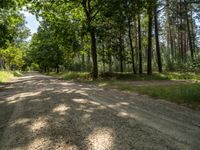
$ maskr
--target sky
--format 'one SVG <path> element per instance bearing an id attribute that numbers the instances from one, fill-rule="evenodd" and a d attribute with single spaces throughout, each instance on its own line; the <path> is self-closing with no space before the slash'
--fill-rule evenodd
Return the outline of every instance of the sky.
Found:
<path id="1" fill-rule="evenodd" d="M 29 28 L 29 29 L 31 33 L 31 35 L 32 35 L 37 32 L 38 26 L 39 28 L 39 23 L 36 19 L 35 15 L 33 15 L 30 13 L 26 11 L 22 11 L 23 15 L 24 14 L 26 22 L 26 27 Z M 30 37 L 27 39 L 29 40 L 32 38 Z"/>

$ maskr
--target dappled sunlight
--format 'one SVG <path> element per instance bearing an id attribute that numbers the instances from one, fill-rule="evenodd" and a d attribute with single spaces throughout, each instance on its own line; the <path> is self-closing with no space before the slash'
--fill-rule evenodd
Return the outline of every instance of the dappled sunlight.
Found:
<path id="1" fill-rule="evenodd" d="M 20 93 L 20 98 L 28 97 L 40 95 L 41 93 L 41 91 L 37 92 L 32 92 Z"/>
<path id="2" fill-rule="evenodd" d="M 69 90 L 67 88 L 67 93 L 72 93 L 77 90 L 74 89 L 70 90 Z"/>
<path id="3" fill-rule="evenodd" d="M 121 105 L 129 105 L 129 103 L 125 102 L 120 102 Z"/>
<path id="4" fill-rule="evenodd" d="M 90 104 L 97 105 L 98 106 L 102 104 L 99 103 L 94 101 L 90 101 Z"/>
<path id="5" fill-rule="evenodd" d="M 65 115 L 67 110 L 68 110 L 71 108 L 64 105 L 66 104 L 60 104 L 60 105 L 55 107 L 53 110 L 53 112 L 58 113 L 60 114 L 58 115 Z"/>
<path id="6" fill-rule="evenodd" d="M 32 133 L 33 131 L 34 133 L 37 132 L 42 129 L 48 126 L 48 122 L 47 124 L 48 120 L 48 118 L 46 117 L 39 117 L 39 118 L 33 121 L 33 122 L 29 127 Z"/>
<path id="7" fill-rule="evenodd" d="M 51 99 L 48 97 L 47 98 L 39 99 L 40 98 L 34 99 L 32 99 L 28 102 L 34 102 L 35 103 L 43 101 L 47 101 Z"/>
<path id="8" fill-rule="evenodd" d="M 62 92 L 67 92 L 71 90 L 68 89 L 62 89 Z"/>
<path id="9" fill-rule="evenodd" d="M 85 99 L 83 99 L 79 98 L 81 99 L 73 99 L 71 100 L 77 103 L 84 104 L 90 103 L 89 102 L 89 100 Z"/>
<path id="10" fill-rule="evenodd" d="M 148 145 L 153 142 L 160 149 L 164 148 L 159 142 L 164 139 L 161 132 L 167 132 L 167 135 L 174 136 L 174 133 L 180 137 L 186 134 L 174 130 L 168 131 L 171 119 L 169 122 L 163 121 L 162 114 L 151 112 L 149 112 L 149 109 L 155 108 L 155 103 L 148 101 L 147 107 L 144 106 L 144 101 L 146 101 L 147 97 L 140 96 L 133 94 L 108 89 L 104 90 L 84 84 L 83 85 L 67 83 L 61 84 L 63 81 L 46 79 L 34 78 L 34 81 L 30 82 L 20 82 L 17 86 L 22 84 L 22 87 L 19 91 L 15 91 L 9 94 L 4 94 L 5 99 L 0 104 L 7 108 L 13 108 L 12 114 L 8 121 L 6 130 L 3 136 L 3 149 L 23 149 L 32 150 L 39 149 L 43 150 L 47 149 L 64 150 L 77 150 L 81 149 L 94 150 L 136 149 L 142 149 L 144 141 Z M 160 133 L 153 134 L 152 129 L 154 129 Z M 160 109 L 158 104 L 157 110 Z M 12 105 L 8 103 L 12 101 Z M 166 129 L 160 128 L 164 126 Z M 157 140 L 158 135 L 159 139 Z"/>
<path id="11" fill-rule="evenodd" d="M 36 96 L 41 94 L 41 90 L 40 92 L 29 92 L 16 94 L 12 96 L 6 98 L 6 101 L 9 103 L 7 104 L 12 104 L 23 100 L 23 98 L 27 97 Z"/>
<path id="12" fill-rule="evenodd" d="M 58 84 L 65 86 L 71 86 L 76 84 L 69 82 L 68 82 L 61 82 Z M 55 81 L 55 80 L 54 79 L 54 81 Z"/>
<path id="13" fill-rule="evenodd" d="M 85 91 L 81 90 L 77 90 L 76 88 L 75 93 L 77 93 L 85 96 L 89 96 L 88 95 Z"/>
<path id="14" fill-rule="evenodd" d="M 116 115 L 120 117 L 126 117 L 130 115 L 126 112 L 122 112 L 124 111 L 120 112 Z"/>
<path id="15" fill-rule="evenodd" d="M 97 128 L 93 129 L 93 131 L 91 132 L 87 138 L 87 139 L 89 142 L 88 149 L 102 150 L 106 150 L 111 149 L 113 148 L 114 134 L 112 129 L 111 128 L 107 128 L 105 127 L 103 128 Z"/>
<path id="16" fill-rule="evenodd" d="M 23 125 L 30 121 L 30 119 L 26 118 L 20 118 L 16 120 L 15 119 L 15 123 L 14 121 L 10 126 L 11 127 L 13 127 L 17 125 Z"/>
<path id="17" fill-rule="evenodd" d="M 87 120 L 88 119 L 91 117 L 91 114 L 85 114 L 84 113 L 83 118 Z"/>
<path id="18" fill-rule="evenodd" d="M 88 89 L 88 91 L 92 89 L 90 88 L 81 88 L 81 90 L 83 90 L 87 91 Z"/>
<path id="19" fill-rule="evenodd" d="M 93 113 L 95 109 L 93 108 L 88 108 L 90 109 L 85 109 L 82 111 L 89 113 Z"/>
<path id="20" fill-rule="evenodd" d="M 37 137 L 39 138 L 33 139 L 33 141 L 27 146 L 27 150 L 41 149 L 41 150 L 44 149 L 48 149 L 50 144 L 51 144 L 52 141 L 51 141 L 49 137 Z"/>
<path id="21" fill-rule="evenodd" d="M 106 107 L 102 105 L 101 105 L 97 107 L 98 110 L 102 110 L 107 108 Z"/>

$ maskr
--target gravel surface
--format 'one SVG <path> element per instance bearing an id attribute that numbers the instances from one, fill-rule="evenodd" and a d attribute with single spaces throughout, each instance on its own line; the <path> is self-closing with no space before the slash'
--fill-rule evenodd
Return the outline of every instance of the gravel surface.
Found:
<path id="1" fill-rule="evenodd" d="M 20 78 L 15 79 L 12 83 L 4 85 L 0 92 L 0 149 L 3 150 L 90 150 L 155 150 L 196 150 L 200 149 L 200 112 L 196 111 L 159 99 L 153 99 L 147 96 L 115 90 L 102 89 L 91 85 L 69 81 L 64 81 L 38 74 L 32 73 Z"/>

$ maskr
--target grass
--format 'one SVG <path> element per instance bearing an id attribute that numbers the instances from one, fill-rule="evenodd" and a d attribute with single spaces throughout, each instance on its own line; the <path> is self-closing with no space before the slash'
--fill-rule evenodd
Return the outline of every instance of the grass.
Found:
<path id="1" fill-rule="evenodd" d="M 200 109 L 200 83 L 181 83 L 169 85 L 148 85 L 136 86 L 133 84 L 128 83 L 130 82 L 114 81 L 104 81 L 100 82 L 96 82 L 95 84 L 101 87 L 108 88 L 113 88 L 118 89 L 123 91 L 127 91 L 136 92 L 141 94 L 148 95 L 155 98 L 161 98 L 178 104 L 182 104 L 188 107 L 196 109 Z"/>
<path id="2" fill-rule="evenodd" d="M 135 75 L 131 73 L 105 73 L 101 75 L 101 78 L 105 79 L 109 79 L 124 80 L 138 81 L 155 80 L 200 80 L 200 74 L 190 73 L 173 72 L 167 72 L 163 73 L 155 73 L 152 75 L 148 75 L 144 74 L 140 75 Z"/>
<path id="3" fill-rule="evenodd" d="M 167 73 L 155 73 L 152 75 L 148 75 L 144 74 L 140 75 L 135 75 L 131 73 L 107 73 L 109 72 L 101 74 L 99 80 L 113 80 L 132 81 L 141 81 L 160 80 L 200 80 L 200 74 L 190 73 L 169 72 Z M 79 80 L 90 81 L 92 80 L 91 75 L 91 73 L 87 72 L 74 72 L 68 71 L 70 72 L 62 72 L 58 73 L 58 74 L 54 72 L 48 73 L 48 75 L 56 77 L 67 80 Z"/>
<path id="4" fill-rule="evenodd" d="M 20 76 L 22 75 L 21 72 L 17 71 L 0 71 L 0 83 L 3 83 L 8 82 L 15 76 L 19 77 Z"/>
<path id="5" fill-rule="evenodd" d="M 200 109 L 200 83 L 194 83 L 192 80 L 197 81 L 195 80 L 200 80 L 200 76 L 199 74 L 189 73 L 177 73 L 179 72 L 161 73 L 163 74 L 156 73 L 150 76 L 144 75 L 134 75 L 130 73 L 105 73 L 100 76 L 100 79 L 93 81 L 91 77 L 90 73 L 84 72 L 86 73 L 76 72 L 63 72 L 58 74 L 54 73 L 50 73 L 49 75 L 63 79 L 68 80 L 77 80 L 79 81 L 97 85 L 101 87 L 108 88 L 116 88 L 116 89 L 140 93 L 141 94 L 148 95 L 155 98 L 160 98 L 165 99 L 169 101 L 184 105 L 195 109 Z M 130 84 L 130 82 L 139 81 L 152 81 L 157 80 L 159 81 L 164 80 L 191 80 L 190 82 L 179 83 L 166 85 L 146 85 L 144 84 L 140 86 L 137 86 L 133 84 Z"/>
<path id="6" fill-rule="evenodd" d="M 48 75 L 60 78 L 66 80 L 89 80 L 87 81 L 91 80 L 91 76 L 90 73 L 86 72 L 62 72 L 58 73 L 52 72 L 50 73 L 48 73 Z"/>

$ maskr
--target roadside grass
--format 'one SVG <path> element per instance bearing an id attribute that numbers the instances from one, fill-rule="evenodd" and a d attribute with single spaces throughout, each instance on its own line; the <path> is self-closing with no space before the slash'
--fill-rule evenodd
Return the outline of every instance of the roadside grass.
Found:
<path id="1" fill-rule="evenodd" d="M 22 76 L 22 73 L 19 71 L 0 71 L 0 83 L 2 83 L 9 82 L 15 75 L 17 77 Z"/>
<path id="2" fill-rule="evenodd" d="M 156 80 L 200 80 L 200 74 L 190 73 L 173 72 L 156 73 L 155 73 L 151 75 L 141 74 L 143 75 L 136 75 L 132 73 L 110 73 L 106 72 L 108 73 L 104 73 L 99 76 L 103 79 L 109 79 L 124 80 L 139 81 Z"/>
<path id="3" fill-rule="evenodd" d="M 138 86 L 134 86 L 134 85 L 127 82 L 117 81 L 104 81 L 94 83 L 100 87 L 109 88 L 113 88 L 118 89 L 123 91 L 127 91 L 136 92 L 140 94 L 151 96 L 151 97 L 164 99 L 178 104 L 181 104 L 188 107 L 195 109 L 200 109 L 200 83 L 181 83 L 170 85 L 151 85 L 145 86 L 147 85 Z"/>
<path id="4" fill-rule="evenodd" d="M 71 72 L 64 72 L 56 73 L 54 72 L 48 73 L 48 75 L 62 79 L 67 80 L 82 80 L 89 81 L 91 80 L 91 76 L 89 72 L 73 72 L 69 71 Z"/>
<path id="5" fill-rule="evenodd" d="M 47 75 L 49 75 L 60 78 L 60 79 L 69 80 L 73 80 L 86 83 L 93 84 L 94 84 L 100 87 L 107 88 L 113 88 L 125 91 L 137 92 L 137 93 L 151 96 L 151 97 L 164 99 L 175 103 L 181 104 L 188 107 L 195 109 L 200 109 L 200 84 L 197 80 L 200 80 L 200 76 L 199 74 L 189 73 L 177 73 L 179 72 L 161 73 L 163 74 L 156 73 L 150 76 L 144 75 L 146 74 L 140 75 L 135 75 L 131 73 L 107 73 L 101 74 L 99 79 L 97 80 L 92 80 L 91 75 L 90 73 L 86 72 L 83 73 L 79 72 L 63 72 L 58 74 L 54 73 L 50 73 Z M 166 85 L 158 85 L 160 84 L 152 85 L 146 85 L 144 84 L 140 86 L 134 85 L 134 80 L 135 81 L 153 81 L 155 80 L 159 81 L 168 80 L 187 80 L 188 82 L 178 83 Z M 129 84 L 132 82 L 133 84 Z M 196 80 L 197 82 L 195 83 Z"/>
<path id="6" fill-rule="evenodd" d="M 142 81 L 161 80 L 200 80 L 200 74 L 190 73 L 171 72 L 161 73 L 155 73 L 152 75 L 148 75 L 144 74 L 140 75 L 136 75 L 132 73 L 112 73 L 106 72 L 108 73 L 104 73 L 100 74 L 100 78 L 97 80 L 113 80 L 132 81 Z M 48 75 L 60 78 L 66 80 L 79 80 L 90 81 L 92 80 L 91 75 L 91 73 L 87 72 L 74 72 L 70 71 L 68 72 L 61 72 L 59 73 L 51 72 L 46 75 Z"/>

